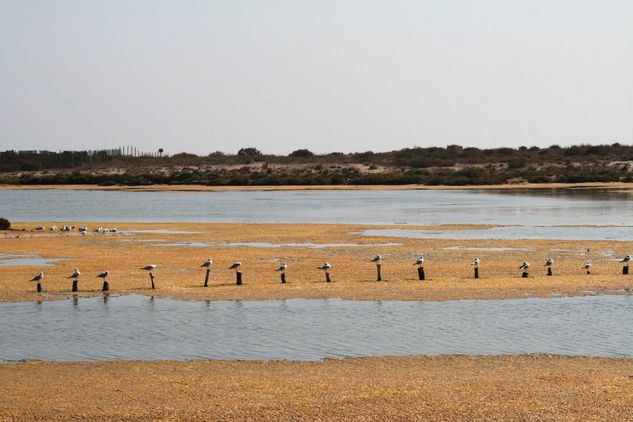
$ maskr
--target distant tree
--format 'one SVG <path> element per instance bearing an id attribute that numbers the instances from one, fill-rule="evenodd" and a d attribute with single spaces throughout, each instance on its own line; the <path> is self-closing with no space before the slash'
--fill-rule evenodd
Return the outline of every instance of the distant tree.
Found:
<path id="1" fill-rule="evenodd" d="M 262 154 L 257 148 L 253 147 L 244 147 L 246 148 L 241 148 L 238 152 L 239 157 L 240 156 L 261 156 Z"/>
<path id="2" fill-rule="evenodd" d="M 298 149 L 289 154 L 289 158 L 290 157 L 309 158 L 314 156 L 314 153 L 307 149 Z"/>

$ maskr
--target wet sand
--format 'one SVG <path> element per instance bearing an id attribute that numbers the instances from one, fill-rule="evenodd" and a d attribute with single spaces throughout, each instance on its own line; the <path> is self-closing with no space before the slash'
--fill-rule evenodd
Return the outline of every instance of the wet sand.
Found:
<path id="1" fill-rule="evenodd" d="M 119 223 L 99 223 L 105 227 L 117 226 L 120 231 L 118 235 L 90 233 L 86 236 L 32 231 L 39 223 L 18 223 L 15 230 L 0 232 L 0 251 L 5 254 L 41 256 L 50 259 L 63 259 L 48 267 L 26 266 L 0 266 L 0 301 L 51 300 L 71 297 L 72 280 L 67 279 L 76 266 L 82 273 L 79 282 L 79 295 L 99 295 L 103 281 L 95 276 L 105 270 L 110 270 L 109 283 L 113 293 L 137 293 L 200 300 L 311 298 L 339 298 L 369 300 L 424 300 L 491 299 L 588 295 L 593 294 L 631 294 L 633 275 L 622 276 L 622 267 L 617 258 L 630 253 L 628 242 L 536 240 L 485 240 L 407 239 L 384 236 L 363 236 L 358 233 L 365 229 L 398 227 L 330 224 Z M 383 282 L 376 282 L 376 266 L 368 261 L 379 252 L 383 257 Z M 425 257 L 425 281 L 419 281 L 414 261 L 422 253 Z M 156 290 L 151 290 L 148 274 L 139 267 L 155 263 Z M 208 289 L 203 287 L 205 269 L 199 267 L 209 257 L 213 258 Z M 244 284 L 237 287 L 235 272 L 227 268 L 235 261 L 240 261 Z M 35 283 L 28 281 L 40 271 L 45 273 L 42 295 L 35 291 Z M 280 274 L 274 270 L 283 262 L 288 262 L 287 284 L 280 284 Z M 332 283 L 325 283 L 324 273 L 316 268 L 327 261 L 333 266 L 330 272 Z M 549 256 L 555 258 L 554 276 L 547 278 L 544 263 Z M 481 258 L 480 279 L 474 279 L 471 262 L 475 256 Z M 529 278 L 522 278 L 518 266 L 525 260 L 532 263 Z M 187 232 L 122 234 L 134 230 L 162 230 Z M 430 227 L 425 228 L 449 230 L 478 227 L 469 225 Z M 590 276 L 581 268 L 587 259 L 593 262 Z M 45 222 L 45 226 L 60 225 L 64 222 Z"/>
<path id="2" fill-rule="evenodd" d="M 543 421 L 620 421 L 633 419 L 633 359 L 580 358 L 543 355 L 504 356 L 436 356 L 329 359 L 322 362 L 255 361 L 125 362 L 84 362 L 62 363 L 33 361 L 0 365 L 0 421 L 39 420 L 53 421 L 74 420 L 156 420 L 285 421 L 289 420 L 358 421 L 381 420 L 504 421 L 534 420 Z"/>

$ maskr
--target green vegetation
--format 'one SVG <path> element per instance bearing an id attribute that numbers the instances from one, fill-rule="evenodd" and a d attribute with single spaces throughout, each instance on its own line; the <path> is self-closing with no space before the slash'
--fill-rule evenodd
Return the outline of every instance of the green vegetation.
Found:
<path id="1" fill-rule="evenodd" d="M 202 157 L 192 154 L 182 153 L 167 157 L 142 156 L 138 157 L 99 154 L 92 156 L 87 152 L 0 152 L 0 183 L 33 185 L 52 184 L 142 185 L 169 184 L 256 186 L 269 185 L 390 185 L 413 184 L 436 185 L 483 185 L 516 183 L 633 182 L 633 146 L 613 145 L 578 145 L 567 147 L 553 145 L 547 148 L 530 147 L 482 149 L 455 145 L 425 148 L 417 147 L 382 153 L 369 151 L 348 154 L 336 153 L 317 155 L 306 149 L 295 150 L 287 156 L 265 155 L 253 147 L 241 148 L 235 156 L 217 152 Z"/>

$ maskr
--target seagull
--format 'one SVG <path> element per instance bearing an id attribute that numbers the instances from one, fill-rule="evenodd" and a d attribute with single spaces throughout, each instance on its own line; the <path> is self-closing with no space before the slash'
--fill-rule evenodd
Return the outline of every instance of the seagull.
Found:
<path id="1" fill-rule="evenodd" d="M 547 267 L 553 266 L 552 265 L 554 261 L 554 259 L 553 258 L 549 258 L 545 264 L 544 266 Z"/>
<path id="2" fill-rule="evenodd" d="M 97 275 L 98 278 L 103 278 L 104 280 L 108 277 L 109 273 L 109 271 L 104 271 Z"/>
<path id="3" fill-rule="evenodd" d="M 276 271 L 284 272 L 287 268 L 287 263 L 284 262 Z"/>
<path id="4" fill-rule="evenodd" d="M 318 269 L 322 270 L 326 270 L 326 271 L 330 269 L 331 269 L 331 265 L 329 263 L 325 262 L 323 265 L 318 267 Z"/>
<path id="5" fill-rule="evenodd" d="M 237 272 L 237 268 L 242 265 L 241 262 L 236 262 L 230 266 L 229 269 L 236 269 Z"/>
<path id="6" fill-rule="evenodd" d="M 75 270 L 73 274 L 66 278 L 73 279 L 77 279 L 80 275 L 81 274 L 77 268 L 75 268 Z"/>
<path id="7" fill-rule="evenodd" d="M 479 258 L 475 258 L 472 263 L 471 265 L 476 266 L 478 266 L 480 262 L 480 259 Z"/>
<path id="8" fill-rule="evenodd" d="M 629 263 L 627 262 L 631 261 L 632 257 L 631 255 L 627 255 L 619 262 L 624 262 Z"/>
<path id="9" fill-rule="evenodd" d="M 102 232 L 103 228 L 102 230 L 102 226 L 100 226 L 92 231 L 97 232 Z"/>
<path id="10" fill-rule="evenodd" d="M 592 262 L 587 262 L 587 264 L 586 262 L 582 268 L 586 270 L 589 270 L 590 269 L 592 264 L 590 263 Z"/>
<path id="11" fill-rule="evenodd" d="M 55 226 L 51 226 L 49 229 L 49 231 L 54 231 L 58 228 Z"/>
<path id="12" fill-rule="evenodd" d="M 527 262 L 525 262 L 518 268 L 524 270 L 528 270 L 530 266 L 531 265 Z"/>
<path id="13" fill-rule="evenodd" d="M 413 265 L 417 265 L 421 266 L 424 262 L 424 257 L 419 257 L 415 262 Z"/>
<path id="14" fill-rule="evenodd" d="M 41 225 L 42 226 L 38 226 L 35 230 L 36 230 L 40 231 L 45 230 L 45 226 Z"/>
<path id="15" fill-rule="evenodd" d="M 212 258 L 210 258 L 199 267 L 208 267 L 206 268 L 210 267 L 213 261 L 212 262 Z"/>
<path id="16" fill-rule="evenodd" d="M 29 281 L 37 281 L 39 282 L 44 276 L 43 272 L 41 272 L 38 274 Z"/>
<path id="17" fill-rule="evenodd" d="M 157 268 L 157 266 L 153 264 L 152 264 L 139 268 L 141 269 L 149 271 L 151 271 Z"/>
<path id="18" fill-rule="evenodd" d="M 373 258 L 370 262 L 380 262 L 382 259 L 381 255 L 379 253 L 377 256 Z"/>

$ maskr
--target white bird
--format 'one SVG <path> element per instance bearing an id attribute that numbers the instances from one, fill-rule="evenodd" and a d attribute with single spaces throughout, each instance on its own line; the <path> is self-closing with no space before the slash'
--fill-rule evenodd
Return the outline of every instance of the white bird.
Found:
<path id="1" fill-rule="evenodd" d="M 527 262 L 525 262 L 518 268 L 524 270 L 528 270 L 530 268 L 530 264 Z"/>
<path id="2" fill-rule="evenodd" d="M 627 255 L 620 261 L 623 262 L 627 262 L 627 264 L 630 260 L 631 262 L 632 257 L 631 255 Z"/>
<path id="3" fill-rule="evenodd" d="M 75 268 L 74 273 L 68 277 L 66 278 L 73 279 L 77 279 L 80 275 L 81 274 L 77 268 Z"/>
<path id="4" fill-rule="evenodd" d="M 102 226 L 100 226 L 92 231 L 97 232 L 102 232 L 103 228 L 102 230 Z"/>
<path id="5" fill-rule="evenodd" d="M 586 262 L 582 268 L 586 270 L 589 270 L 590 269 L 592 264 L 589 262 L 587 262 L 587 264 Z"/>
<path id="6" fill-rule="evenodd" d="M 116 235 L 117 231 L 118 233 L 118 228 L 114 227 L 115 228 L 110 229 L 110 232 Z"/>
<path id="7" fill-rule="evenodd" d="M 157 268 L 157 266 L 153 264 L 150 264 L 140 268 L 141 269 L 149 271 L 151 271 Z"/>
<path id="8" fill-rule="evenodd" d="M 55 226 L 51 226 L 49 229 L 49 231 L 54 231 L 58 228 Z"/>
<path id="9" fill-rule="evenodd" d="M 284 262 L 278 269 L 275 270 L 277 271 L 283 272 L 288 268 L 287 263 Z"/>
<path id="10" fill-rule="evenodd" d="M 236 262 L 230 266 L 229 269 L 236 269 L 243 264 L 240 263 L 242 262 Z"/>
<path id="11" fill-rule="evenodd" d="M 478 266 L 480 262 L 480 259 L 479 258 L 475 258 L 472 263 L 471 265 L 476 266 Z"/>
<path id="12" fill-rule="evenodd" d="M 45 230 L 45 226 L 41 225 L 42 226 L 39 226 L 35 229 L 39 231 Z"/>
<path id="13" fill-rule="evenodd" d="M 549 258 L 545 264 L 544 266 L 547 267 L 553 266 L 552 265 L 554 261 L 554 259 L 553 258 Z"/>
<path id="14" fill-rule="evenodd" d="M 74 230 L 76 227 L 76 225 L 72 225 L 70 228 L 72 230 Z"/>
<path id="15" fill-rule="evenodd" d="M 97 275 L 98 278 L 103 278 L 104 280 L 108 277 L 109 273 L 109 271 L 104 271 Z"/>
<path id="16" fill-rule="evenodd" d="M 87 235 L 87 231 L 83 230 L 82 232 L 81 230 L 78 232 L 82 235 Z"/>
<path id="17" fill-rule="evenodd" d="M 415 262 L 413 265 L 419 265 L 421 266 L 424 262 L 424 257 L 419 257 Z"/>
<path id="18" fill-rule="evenodd" d="M 380 262 L 382 259 L 381 255 L 379 253 L 377 256 L 373 258 L 370 262 Z"/>
<path id="19" fill-rule="evenodd" d="M 210 267 L 212 263 L 213 263 L 212 258 L 210 258 L 199 267 Z"/>
<path id="20" fill-rule="evenodd" d="M 39 282 L 44 276 L 43 272 L 41 272 L 38 274 L 29 281 L 37 281 Z"/>
<path id="21" fill-rule="evenodd" d="M 318 267 L 318 269 L 323 270 L 327 270 L 331 269 L 331 265 L 327 262 L 326 261 L 323 265 Z"/>

